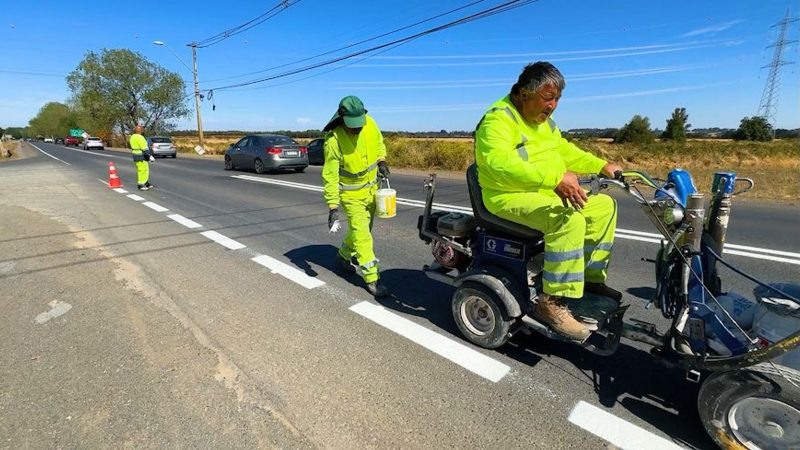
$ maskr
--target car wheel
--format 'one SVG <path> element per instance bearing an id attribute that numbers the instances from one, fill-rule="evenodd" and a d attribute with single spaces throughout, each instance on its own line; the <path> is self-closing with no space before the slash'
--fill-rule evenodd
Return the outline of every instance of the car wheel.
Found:
<path id="1" fill-rule="evenodd" d="M 224 169 L 227 170 L 231 170 L 234 168 L 233 165 L 232 160 L 229 156 L 225 156 L 224 159 Z"/>
<path id="2" fill-rule="evenodd" d="M 263 163 L 260 159 L 256 158 L 254 162 L 254 170 L 256 174 L 262 174 L 265 172 L 265 168 Z"/>
<path id="3" fill-rule="evenodd" d="M 306 169 L 306 167 L 299 167 L 301 168 L 296 168 L 293 170 L 297 173 L 303 173 Z"/>

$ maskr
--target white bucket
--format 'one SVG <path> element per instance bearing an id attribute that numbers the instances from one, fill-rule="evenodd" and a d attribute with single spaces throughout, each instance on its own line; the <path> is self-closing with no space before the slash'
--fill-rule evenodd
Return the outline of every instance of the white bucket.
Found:
<path id="1" fill-rule="evenodd" d="M 376 191 L 376 214 L 378 218 L 386 219 L 396 217 L 396 203 L 397 199 L 396 190 L 390 188 L 388 178 L 384 178 L 388 187 L 384 188 L 381 188 Z"/>
<path id="2" fill-rule="evenodd" d="M 760 301 L 754 318 L 753 330 L 757 337 L 772 344 L 784 338 L 800 329 L 800 305 L 788 299 L 780 298 L 779 294 L 769 291 L 759 286 L 754 292 Z M 797 348 L 774 359 L 774 362 L 800 371 L 800 348 Z M 786 283 L 776 283 L 772 285 L 792 296 L 800 297 L 800 286 Z"/>

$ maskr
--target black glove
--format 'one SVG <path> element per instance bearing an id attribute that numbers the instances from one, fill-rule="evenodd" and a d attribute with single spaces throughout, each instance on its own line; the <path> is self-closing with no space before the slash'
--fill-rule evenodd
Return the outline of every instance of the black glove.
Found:
<path id="1" fill-rule="evenodd" d="M 385 161 L 382 161 L 378 162 L 378 170 L 380 174 L 381 177 L 386 178 L 390 175 L 390 171 L 388 165 Z"/>
<path id="2" fill-rule="evenodd" d="M 339 214 L 338 206 L 337 208 L 330 209 L 329 214 L 328 220 L 328 224 L 329 230 L 333 228 L 334 223 L 338 220 Z"/>

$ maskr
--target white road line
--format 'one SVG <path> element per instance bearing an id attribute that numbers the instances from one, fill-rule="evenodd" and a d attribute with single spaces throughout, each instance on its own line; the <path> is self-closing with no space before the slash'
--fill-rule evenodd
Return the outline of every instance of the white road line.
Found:
<path id="1" fill-rule="evenodd" d="M 651 450 L 682 450 L 682 447 L 603 410 L 583 401 L 579 401 L 569 415 L 569 421 L 621 449 L 632 450 L 646 449 Z"/>
<path id="2" fill-rule="evenodd" d="M 32 143 L 29 144 L 32 146 L 42 153 L 51 158 L 67 165 L 72 165 L 48 153 Z"/>
<path id="3" fill-rule="evenodd" d="M 225 247 L 232 250 L 236 250 L 246 248 L 246 246 L 217 232 L 212 230 L 200 233 L 204 236 L 211 240 L 216 242 Z"/>
<path id="4" fill-rule="evenodd" d="M 127 197 L 133 200 L 138 201 L 143 201 L 146 199 L 136 194 L 128 194 Z"/>
<path id="5" fill-rule="evenodd" d="M 157 212 L 164 212 L 169 211 L 169 209 L 155 203 L 148 201 L 147 201 L 143 203 L 143 205 L 156 211 Z"/>
<path id="6" fill-rule="evenodd" d="M 126 194 L 130 191 L 128 191 L 122 188 L 114 188 L 112 190 L 121 194 Z"/>
<path id="7" fill-rule="evenodd" d="M 182 225 L 188 228 L 200 228 L 203 226 L 198 223 L 179 214 L 171 214 L 166 216 Z"/>
<path id="8" fill-rule="evenodd" d="M 73 148 L 65 146 L 59 146 L 65 149 L 81 153 L 90 154 L 104 157 L 108 157 L 116 159 L 130 159 L 128 157 L 117 155 L 112 152 L 106 153 L 99 153 L 81 149 L 77 148 Z"/>
<path id="9" fill-rule="evenodd" d="M 509 366 L 487 356 L 465 345 L 437 333 L 391 312 L 380 306 L 367 302 L 362 302 L 348 308 L 352 311 L 410 340 L 480 376 L 494 382 L 501 380 L 510 370 Z"/>
<path id="10" fill-rule="evenodd" d="M 791 264 L 800 265 L 800 253 L 788 252 L 763 248 L 726 243 L 723 252 L 729 254 Z M 322 187 L 306 184 L 245 175 L 234 175 L 231 177 L 245 180 L 315 191 L 323 191 Z M 653 243 L 660 243 L 664 238 L 659 234 L 618 228 L 616 236 L 622 239 Z M 433 209 L 472 214 L 471 207 L 437 203 L 433 202 Z M 397 204 L 418 207 L 425 207 L 425 202 L 418 200 L 401 198 L 397 198 Z M 763 256 L 768 255 L 786 256 L 787 258 Z"/>
<path id="11" fill-rule="evenodd" d="M 302 271 L 288 265 L 284 263 L 266 255 L 260 255 L 253 258 L 251 260 L 267 268 L 273 273 L 277 273 L 290 280 L 308 289 L 313 289 L 325 285 L 325 282 L 317 278 L 311 277 Z"/>

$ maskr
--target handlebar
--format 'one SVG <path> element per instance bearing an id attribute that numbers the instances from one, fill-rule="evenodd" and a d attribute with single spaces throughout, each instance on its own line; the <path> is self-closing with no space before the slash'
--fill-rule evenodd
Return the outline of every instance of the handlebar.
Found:
<path id="1" fill-rule="evenodd" d="M 640 182 L 654 189 L 660 189 L 660 185 L 651 177 L 647 173 L 639 171 L 616 171 L 613 178 L 607 178 L 603 176 L 593 175 L 579 179 L 579 184 L 583 186 L 588 186 L 588 195 L 594 195 L 613 186 L 626 192 L 632 196 L 639 204 L 648 202 L 637 192 L 629 188 L 632 184 Z"/>

